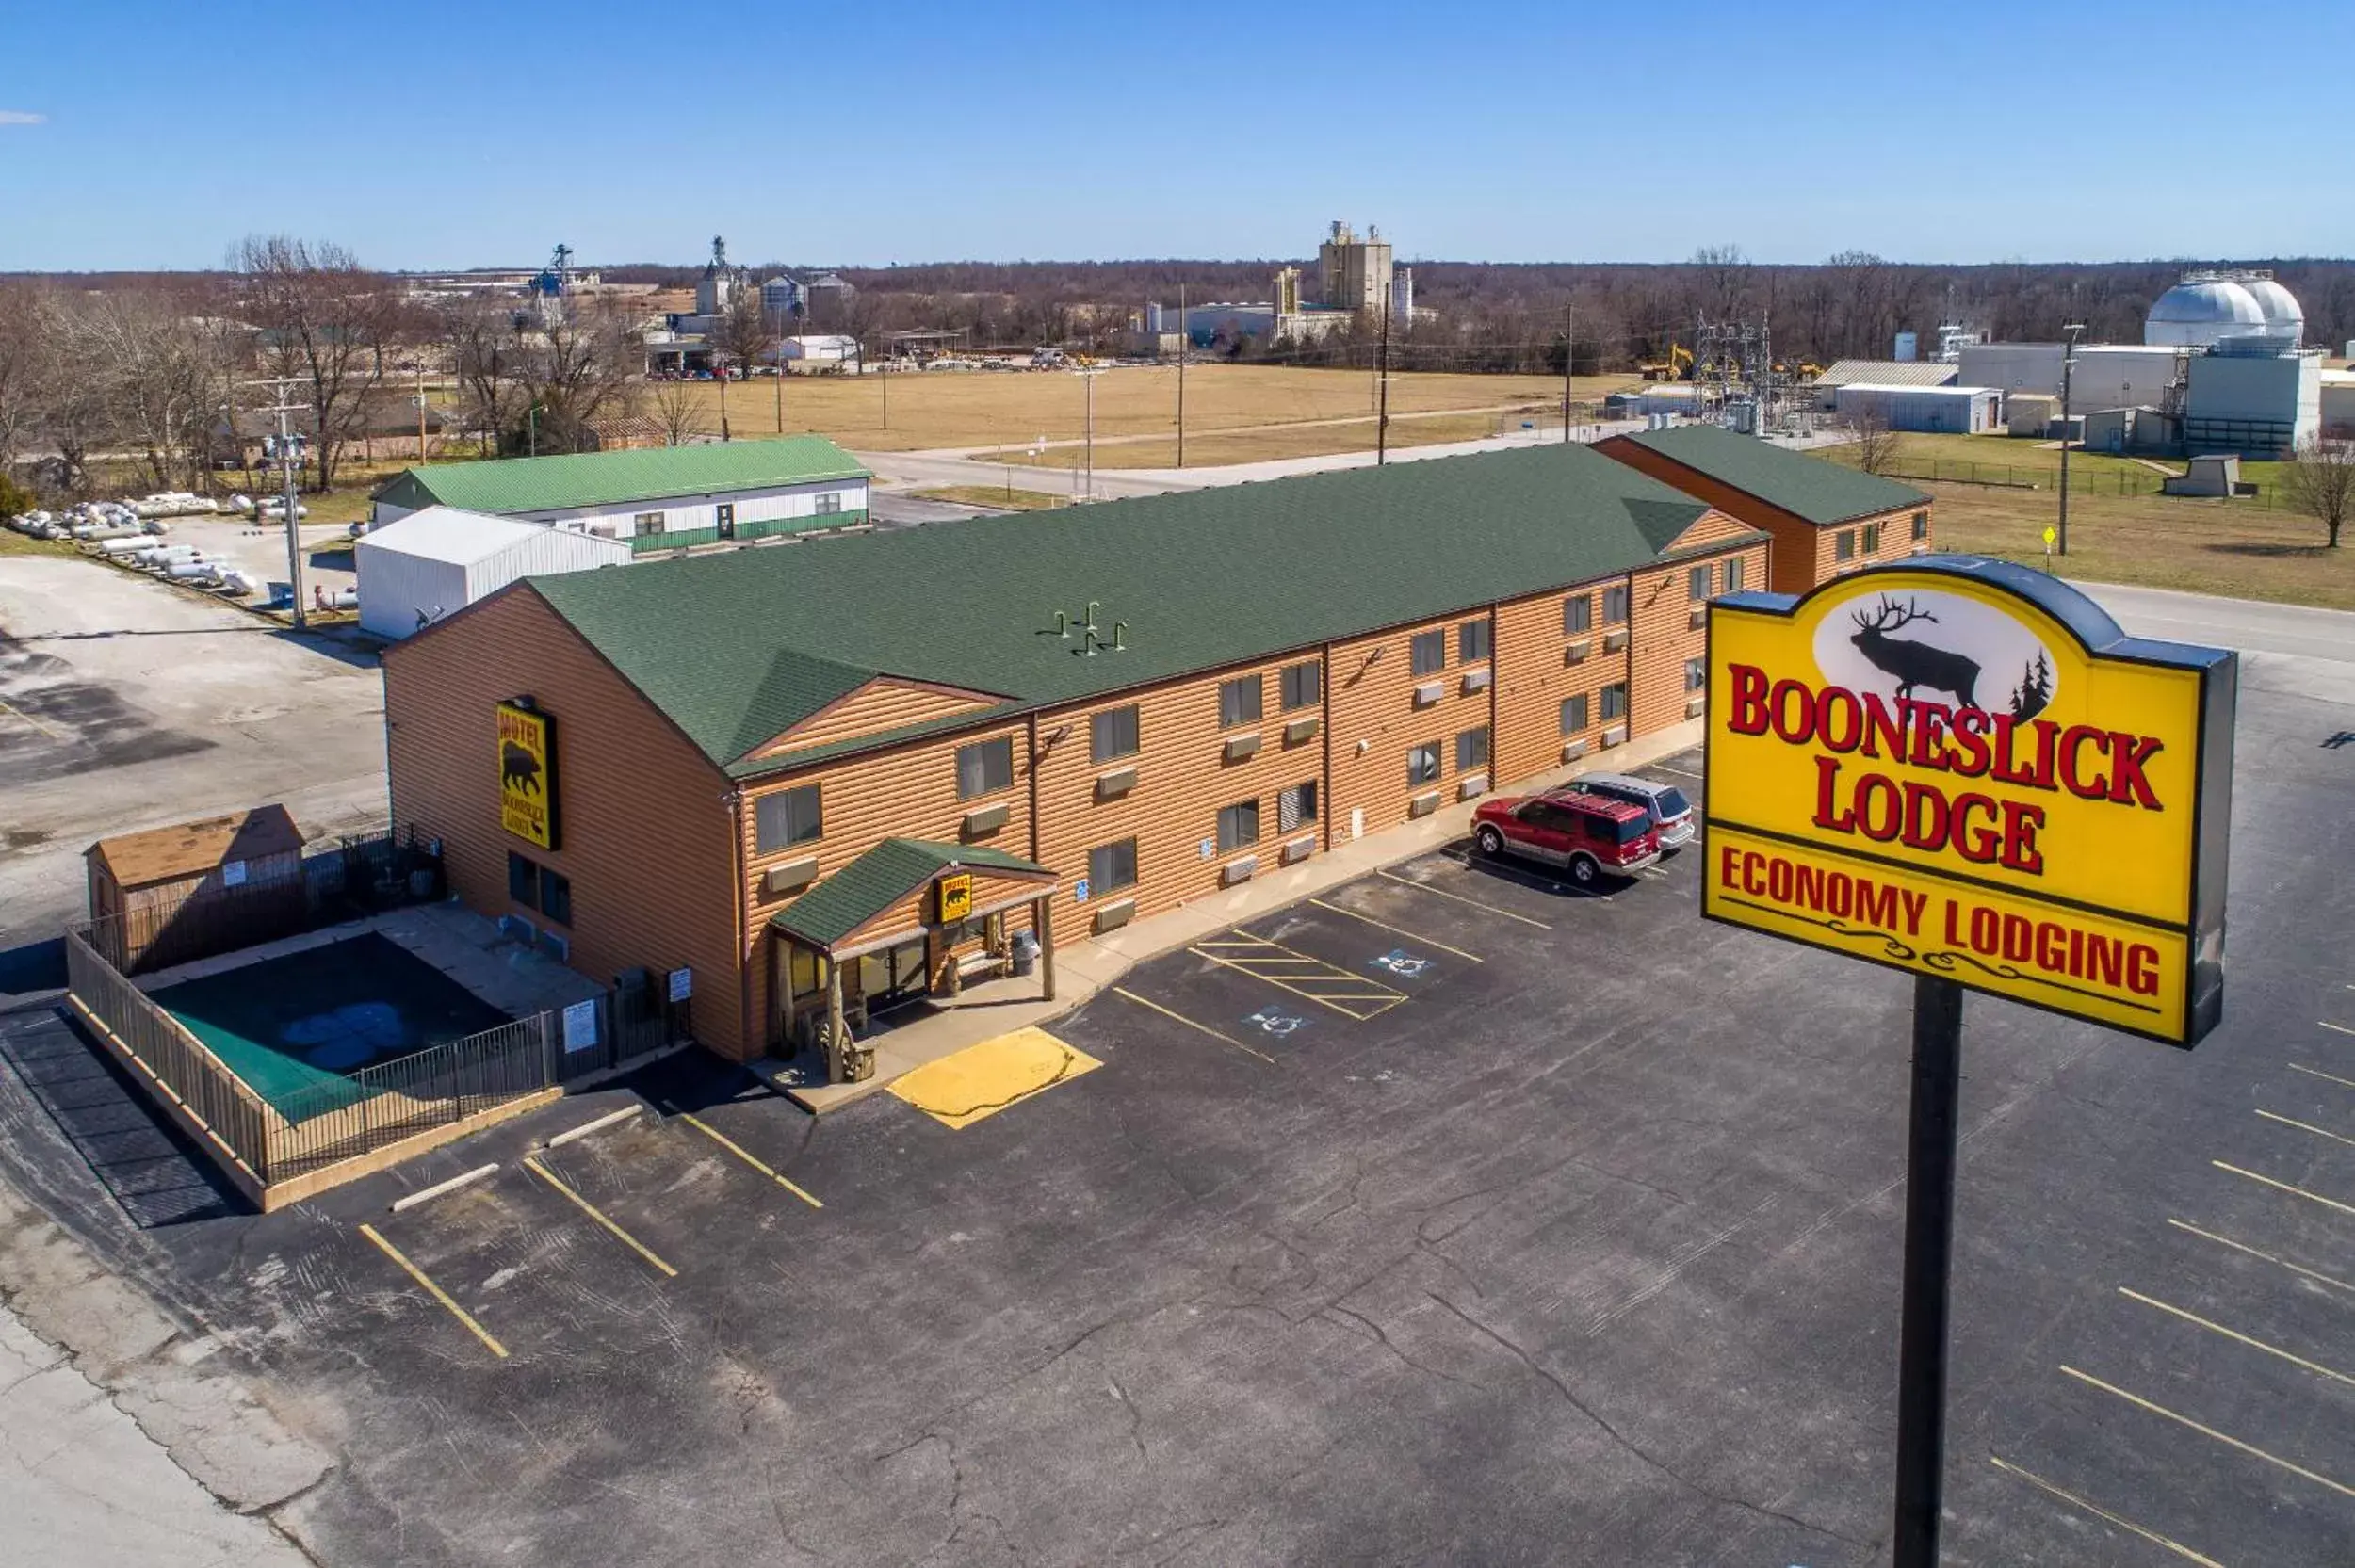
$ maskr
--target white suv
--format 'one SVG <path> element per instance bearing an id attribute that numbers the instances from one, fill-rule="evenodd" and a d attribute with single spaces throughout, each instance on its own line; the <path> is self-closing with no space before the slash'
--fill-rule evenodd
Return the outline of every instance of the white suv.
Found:
<path id="1" fill-rule="evenodd" d="M 1679 788 L 1631 775 L 1594 772 L 1575 779 L 1576 788 L 1644 807 L 1650 815 L 1662 852 L 1673 852 L 1692 841 L 1696 834 L 1692 806 Z"/>

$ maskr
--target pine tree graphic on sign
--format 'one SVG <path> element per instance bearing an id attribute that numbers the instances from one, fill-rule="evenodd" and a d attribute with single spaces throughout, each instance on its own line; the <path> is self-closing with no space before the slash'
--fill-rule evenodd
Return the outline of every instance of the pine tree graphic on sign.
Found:
<path id="1" fill-rule="evenodd" d="M 2011 695 L 2009 705 L 2012 717 L 2023 722 L 2040 713 L 2050 702 L 2052 694 L 2052 670 L 2046 655 L 2040 649 L 2035 660 L 2024 670 L 2022 681 Z"/>

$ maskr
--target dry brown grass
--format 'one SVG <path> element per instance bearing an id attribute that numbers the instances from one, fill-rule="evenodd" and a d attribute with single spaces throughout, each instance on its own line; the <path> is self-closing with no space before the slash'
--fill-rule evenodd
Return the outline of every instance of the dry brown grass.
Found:
<path id="1" fill-rule="evenodd" d="M 889 376 L 889 428 L 883 424 L 884 377 L 792 376 L 784 379 L 784 433 L 817 431 L 853 447 L 872 450 L 1001 446 L 1016 452 L 1038 440 L 1077 441 L 1085 430 L 1085 386 L 1078 376 L 1049 372 L 932 372 Z M 1194 463 L 1197 434 L 1327 420 L 1367 419 L 1374 413 L 1373 378 L 1369 372 L 1195 364 L 1186 370 L 1187 462 Z M 1558 410 L 1562 382 L 1547 377 L 1401 372 L 1390 377 L 1391 415 L 1448 411 Z M 1106 438 L 1174 436 L 1178 370 L 1173 365 L 1109 368 L 1095 379 L 1095 423 L 1100 468 Z M 777 381 L 767 378 L 733 383 L 726 390 L 730 433 L 739 440 L 777 434 Z M 1574 395 L 1589 401 L 1630 382 L 1629 378 L 1580 378 Z M 696 383 L 704 427 L 718 430 L 719 383 Z M 1239 460 L 1204 456 L 1204 462 Z"/>
<path id="2" fill-rule="evenodd" d="M 2254 498 L 2231 501 L 2153 496 L 2071 495 L 2070 555 L 2053 559 L 2054 569 L 2076 578 L 2355 610 L 2355 548 L 2328 549 L 2320 525 L 2286 509 L 2267 508 Z M 1941 549 L 1990 554 L 2039 565 L 2045 561 L 2041 532 L 2055 522 L 2056 494 L 1959 484 L 1929 484 L 1936 498 L 1937 539 Z"/>
<path id="3" fill-rule="evenodd" d="M 1054 509 L 1071 504 L 1068 496 L 1031 490 L 984 485 L 956 485 L 919 489 L 907 493 L 913 497 L 1003 510 L 1021 511 Z"/>

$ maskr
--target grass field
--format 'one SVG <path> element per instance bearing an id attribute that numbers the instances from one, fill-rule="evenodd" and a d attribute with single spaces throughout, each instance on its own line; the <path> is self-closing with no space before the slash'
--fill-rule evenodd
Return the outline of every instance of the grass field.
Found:
<path id="1" fill-rule="evenodd" d="M 1012 511 L 1046 509 L 1070 505 L 1070 497 L 1025 489 L 1010 489 L 987 485 L 955 485 L 915 490 L 909 493 L 912 497 Z"/>
<path id="2" fill-rule="evenodd" d="M 1375 418 L 1366 417 L 1195 433 L 1190 419 L 1184 463 L 1189 468 L 1372 450 L 1375 444 Z M 1547 409 L 1532 403 L 1496 412 L 1391 414 L 1388 444 L 1394 448 L 1482 439 L 1519 429 L 1525 419 L 1558 433 L 1560 422 L 1558 402 Z M 1098 436 L 1095 457 L 1097 469 L 1177 467 L 1178 455 L 1174 436 L 1129 437 L 1108 442 Z M 1006 461 L 1065 470 L 1080 465 L 1084 448 L 1056 445 L 1033 459 L 1019 451 L 1006 455 Z"/>
<path id="3" fill-rule="evenodd" d="M 2255 499 L 2227 500 L 2076 493 L 2072 485 L 2070 511 L 2070 556 L 2053 559 L 2054 570 L 2076 578 L 2355 610 L 2355 546 L 2329 549 L 2320 525 L 2289 510 L 2266 508 Z M 2055 522 L 2057 495 L 2051 492 L 1999 489 L 1979 485 L 1932 483 L 1938 543 L 1941 549 L 1991 555 L 2043 565 L 2041 532 Z"/>
<path id="4" fill-rule="evenodd" d="M 2057 489 L 2060 452 L 2055 444 L 1997 436 L 1908 434 L 1901 436 L 1891 476 L 1917 480 L 1941 480 L 2033 488 L 2048 492 Z M 2073 448 L 2070 455 L 2071 494 L 2133 494 L 2137 491 L 2155 492 L 2167 474 L 2182 474 L 2186 466 L 2181 460 L 2130 458 Z M 2244 461 L 2241 477 L 2269 494 L 2281 464 L 2269 462 Z M 1852 461 L 1853 447 L 1836 446 L 1818 450 L 1834 461 Z"/>
<path id="5" fill-rule="evenodd" d="M 1080 377 L 1063 373 L 936 372 L 888 376 L 889 424 L 884 422 L 885 376 L 783 378 L 784 433 L 817 431 L 853 447 L 875 450 L 1003 446 L 1015 453 L 1036 442 L 1078 441 L 1085 429 L 1086 385 Z M 1194 463 L 1197 434 L 1330 420 L 1371 420 L 1375 411 L 1373 377 L 1368 372 L 1194 364 L 1185 377 L 1189 466 Z M 1547 377 L 1400 373 L 1390 378 L 1391 416 L 1458 410 L 1482 415 L 1528 406 L 1558 411 L 1562 382 Z M 1113 367 L 1095 378 L 1095 428 L 1101 468 L 1107 438 L 1175 436 L 1178 372 L 1174 366 Z M 778 434 L 776 379 L 730 383 L 726 391 L 730 433 L 739 440 Z M 1632 382 L 1632 378 L 1579 378 L 1573 395 L 1586 401 Z M 699 382 L 703 429 L 717 433 L 720 385 Z M 1460 434 L 1429 434 L 1419 423 L 1405 441 L 1464 439 Z M 1234 461 L 1206 447 L 1201 461 Z M 1166 466 L 1167 460 L 1133 462 L 1124 454 L 1127 466 Z M 1354 444 L 1371 445 L 1371 423 Z"/>

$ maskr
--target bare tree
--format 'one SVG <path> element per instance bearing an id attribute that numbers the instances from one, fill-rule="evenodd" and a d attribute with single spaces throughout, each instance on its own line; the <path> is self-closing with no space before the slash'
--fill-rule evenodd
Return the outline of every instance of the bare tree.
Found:
<path id="1" fill-rule="evenodd" d="M 687 444 L 690 437 L 703 433 L 701 395 L 695 383 L 679 379 L 648 382 L 645 397 L 653 412 L 653 417 L 662 432 L 667 445 L 677 446 Z"/>
<path id="2" fill-rule="evenodd" d="M 774 340 L 767 312 L 762 308 L 758 289 L 741 283 L 733 292 L 728 305 L 714 325 L 710 339 L 712 347 L 727 361 L 750 370 L 770 348 Z"/>
<path id="3" fill-rule="evenodd" d="M 2324 525 L 2330 548 L 2339 547 L 2341 529 L 2351 507 L 2355 507 L 2355 442 L 2316 438 L 2304 443 L 2281 471 L 2280 489 L 2292 509 Z"/>
<path id="4" fill-rule="evenodd" d="M 620 307 L 601 304 L 585 306 L 520 336 L 512 372 L 520 393 L 523 431 L 511 426 L 503 431 L 502 448 L 512 451 L 528 444 L 542 452 L 594 450 L 599 442 L 595 426 L 601 418 L 626 412 L 642 358 L 642 344 L 628 315 Z"/>
<path id="5" fill-rule="evenodd" d="M 479 437 L 489 451 L 499 451 L 507 433 L 522 425 L 529 396 L 519 375 L 526 346 L 510 306 L 465 299 L 445 307 L 435 317 L 433 331 L 449 356 L 466 428 Z"/>
<path id="6" fill-rule="evenodd" d="M 344 446 L 363 428 L 368 401 L 384 378 L 384 356 L 405 316 L 392 281 L 368 271 L 340 246 L 277 235 L 248 237 L 233 253 L 232 264 L 238 275 L 240 310 L 257 330 L 263 360 L 270 375 L 295 378 L 302 383 L 296 394 L 310 405 L 316 490 L 328 489 Z"/>
<path id="7" fill-rule="evenodd" d="M 35 429 L 46 347 L 40 330 L 37 291 L 28 283 L 0 283 L 0 477 L 5 477 L 28 455 L 24 449 Z"/>
<path id="8" fill-rule="evenodd" d="M 1902 437 L 1892 428 L 1885 409 L 1869 401 L 1861 406 L 1843 422 L 1851 437 L 1851 454 L 1856 464 L 1864 474 L 1886 475 L 1893 469 L 1901 454 Z"/>

